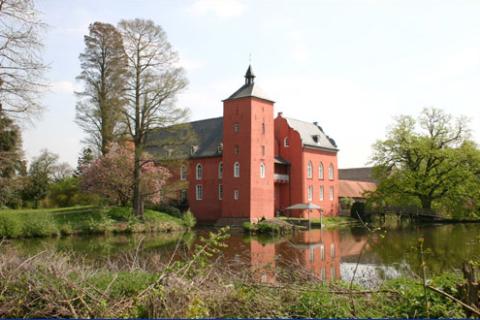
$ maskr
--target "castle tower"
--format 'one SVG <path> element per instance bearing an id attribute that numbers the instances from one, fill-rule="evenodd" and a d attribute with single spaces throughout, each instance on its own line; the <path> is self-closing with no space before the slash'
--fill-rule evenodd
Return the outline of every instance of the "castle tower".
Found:
<path id="1" fill-rule="evenodd" d="M 245 84 L 224 101 L 223 122 L 223 188 L 222 218 L 235 218 L 255 221 L 263 217 L 271 219 L 274 215 L 274 134 L 273 107 L 274 102 L 265 95 L 255 82 L 255 76 L 250 65 L 245 75 Z"/>

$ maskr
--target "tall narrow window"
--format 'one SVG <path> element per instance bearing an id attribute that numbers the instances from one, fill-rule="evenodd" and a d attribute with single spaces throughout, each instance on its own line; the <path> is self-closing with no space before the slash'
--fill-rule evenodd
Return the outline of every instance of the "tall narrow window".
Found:
<path id="1" fill-rule="evenodd" d="M 237 133 L 239 132 L 239 123 L 234 123 L 233 128 L 234 132 Z"/>
<path id="2" fill-rule="evenodd" d="M 218 186 L 218 199 L 221 200 L 223 199 L 223 186 L 224 185 L 220 184 Z"/>
<path id="3" fill-rule="evenodd" d="M 334 200 L 334 188 L 332 185 L 329 189 L 329 200 L 332 201 Z"/>
<path id="4" fill-rule="evenodd" d="M 197 164 L 196 167 L 196 178 L 197 180 L 201 180 L 203 177 L 203 166 L 201 164 Z"/>
<path id="5" fill-rule="evenodd" d="M 186 165 L 182 165 L 180 168 L 180 180 L 187 180 L 187 169 Z"/>
<path id="6" fill-rule="evenodd" d="M 320 245 L 320 258 L 321 260 L 325 260 L 325 250 L 324 245 L 322 242 Z"/>
<path id="7" fill-rule="evenodd" d="M 223 162 L 220 162 L 218 166 L 218 179 L 222 179 L 223 177 Z"/>
<path id="8" fill-rule="evenodd" d="M 311 161 L 309 161 L 307 165 L 307 178 L 311 179 L 313 176 L 313 166 Z"/>
<path id="9" fill-rule="evenodd" d="M 323 201 L 324 199 L 324 187 L 322 186 L 320 186 L 319 191 L 319 197 L 320 201 Z"/>
<path id="10" fill-rule="evenodd" d="M 240 164 L 239 162 L 235 162 L 234 165 L 234 177 L 240 177 Z"/>
<path id="11" fill-rule="evenodd" d="M 237 155 L 239 154 L 239 147 L 240 146 L 236 145 L 234 147 L 234 154 Z"/>
<path id="12" fill-rule="evenodd" d="M 239 190 L 234 190 L 234 195 L 233 196 L 234 200 L 239 200 Z"/>
<path id="13" fill-rule="evenodd" d="M 261 161 L 260 168 L 260 176 L 261 178 L 265 178 L 265 164 L 262 162 Z"/>
<path id="14" fill-rule="evenodd" d="M 288 137 L 285 137 L 284 140 L 284 147 L 289 147 L 289 142 Z"/>
<path id="15" fill-rule="evenodd" d="M 265 130 L 266 132 L 265 127 L 265 123 L 262 123 L 262 134 L 265 134 Z"/>
<path id="16" fill-rule="evenodd" d="M 324 167 L 322 162 L 320 162 L 318 169 L 318 173 L 319 179 L 322 179 L 323 181 L 324 177 Z"/>
<path id="17" fill-rule="evenodd" d="M 201 185 L 196 185 L 196 200 L 203 200 L 203 186 Z"/>
<path id="18" fill-rule="evenodd" d="M 333 259 L 335 256 L 335 245 L 336 244 L 332 243 L 330 245 L 330 255 Z"/>
<path id="19" fill-rule="evenodd" d="M 180 200 L 182 201 L 187 200 L 187 190 L 184 190 L 184 189 L 180 191 Z"/>
<path id="20" fill-rule="evenodd" d="M 328 176 L 329 180 L 333 180 L 334 178 L 334 169 L 333 164 L 330 164 L 328 168 Z"/>
<path id="21" fill-rule="evenodd" d="M 310 203 L 313 199 L 313 186 L 308 186 L 307 193 L 307 198 Z"/>
<path id="22" fill-rule="evenodd" d="M 261 147 L 261 155 L 264 156 L 265 156 L 265 147 L 263 144 Z"/>

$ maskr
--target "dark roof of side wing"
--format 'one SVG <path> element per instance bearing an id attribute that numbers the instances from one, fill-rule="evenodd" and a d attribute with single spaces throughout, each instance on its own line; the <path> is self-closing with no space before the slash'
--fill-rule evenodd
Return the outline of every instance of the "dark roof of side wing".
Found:
<path id="1" fill-rule="evenodd" d="M 314 123 L 307 122 L 291 118 L 284 117 L 290 127 L 299 133 L 304 146 L 326 149 L 334 151 L 338 151 L 338 148 L 334 140 L 324 133 L 323 129 L 319 126 Z"/>

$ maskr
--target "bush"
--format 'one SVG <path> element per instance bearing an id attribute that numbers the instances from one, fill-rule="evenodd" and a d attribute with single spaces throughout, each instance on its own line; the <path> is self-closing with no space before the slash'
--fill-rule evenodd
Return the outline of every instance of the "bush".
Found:
<path id="1" fill-rule="evenodd" d="M 53 218 L 50 214 L 41 214 L 34 212 L 32 213 L 25 214 L 24 213 L 25 217 L 23 217 L 22 236 L 27 237 L 37 237 L 56 236 L 60 234 L 56 224 Z"/>
<path id="2" fill-rule="evenodd" d="M 22 225 L 18 218 L 13 215 L 13 214 L 4 212 L 6 213 L 0 213 L 0 237 L 15 238 L 20 236 L 22 232 Z"/>
<path id="3" fill-rule="evenodd" d="M 153 209 L 156 211 L 162 212 L 178 218 L 182 218 L 182 212 L 177 208 L 168 204 L 161 204 L 159 205 L 154 207 Z"/>
<path id="4" fill-rule="evenodd" d="M 184 213 L 182 218 L 183 224 L 188 229 L 189 229 L 193 228 L 196 224 L 196 219 L 192 212 L 189 209 L 188 211 Z"/>

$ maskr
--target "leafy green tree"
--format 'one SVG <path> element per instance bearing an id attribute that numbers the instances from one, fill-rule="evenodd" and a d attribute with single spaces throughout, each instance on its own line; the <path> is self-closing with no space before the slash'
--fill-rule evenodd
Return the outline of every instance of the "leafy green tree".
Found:
<path id="1" fill-rule="evenodd" d="M 58 162 L 58 155 L 51 153 L 44 149 L 39 156 L 33 160 L 29 168 L 28 175 L 28 179 L 24 191 L 24 198 L 29 201 L 32 201 L 34 207 L 37 208 L 40 200 L 46 197 L 48 193 L 48 189 L 50 184 L 54 179 L 56 166 Z"/>
<path id="2" fill-rule="evenodd" d="M 480 150 L 470 139 L 466 118 L 455 118 L 439 109 L 431 108 L 423 111 L 416 121 L 412 116 L 400 116 L 387 134 L 387 139 L 378 141 L 375 145 L 372 159 L 375 166 L 375 173 L 379 182 L 379 187 L 372 196 L 390 203 L 415 204 L 423 209 L 428 210 L 444 207 L 445 203 L 453 202 L 467 204 L 473 212 L 480 201 Z"/>
<path id="3" fill-rule="evenodd" d="M 25 163 L 23 158 L 21 134 L 19 129 L 10 118 L 0 111 L 0 206 L 11 205 L 16 206 L 20 201 L 19 189 L 21 191 L 22 177 L 25 173 Z"/>

